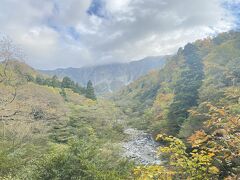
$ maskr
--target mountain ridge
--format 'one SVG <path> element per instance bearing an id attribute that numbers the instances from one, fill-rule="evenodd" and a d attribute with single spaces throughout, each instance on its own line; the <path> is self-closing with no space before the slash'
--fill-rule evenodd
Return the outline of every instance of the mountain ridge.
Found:
<path id="1" fill-rule="evenodd" d="M 54 70 L 40 70 L 40 72 L 50 75 L 56 75 L 62 78 L 65 76 L 67 76 L 82 85 L 86 85 L 89 80 L 92 81 L 98 94 L 103 94 L 111 92 L 116 91 L 129 84 L 140 77 L 146 74 L 150 71 L 155 69 L 159 69 L 163 67 L 165 63 L 165 60 L 170 56 L 157 56 L 155 57 L 148 57 L 141 60 L 129 62 L 130 63 L 115 63 L 96 66 L 90 66 L 79 68 L 75 68 L 71 67 L 69 68 L 61 68 Z"/>

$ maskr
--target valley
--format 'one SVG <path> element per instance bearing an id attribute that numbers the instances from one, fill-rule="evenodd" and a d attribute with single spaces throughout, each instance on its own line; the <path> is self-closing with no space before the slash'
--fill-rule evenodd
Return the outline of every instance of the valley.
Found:
<path id="1" fill-rule="evenodd" d="M 141 67 L 145 67 L 149 63 L 148 68 L 136 72 L 134 65 L 128 75 L 124 70 L 119 74 L 114 70 L 105 70 L 106 66 L 102 67 L 96 67 L 84 70 L 73 69 L 50 71 L 45 74 L 30 67 L 19 59 L 11 59 L 7 57 L 0 65 L 0 103 L 1 107 L 0 138 L 0 179 L 9 180 L 56 180 L 71 179 L 104 180 L 137 179 L 141 180 L 156 179 L 210 179 L 238 179 L 240 172 L 240 142 L 239 138 L 240 118 L 240 86 L 240 33 L 236 31 L 230 31 L 216 36 L 195 41 L 180 48 L 176 54 L 167 57 L 161 62 L 149 59 L 144 62 L 139 62 Z M 117 85 L 122 88 L 101 90 L 96 94 L 97 83 L 119 81 L 116 77 L 120 78 L 127 74 L 128 78 L 124 77 L 124 81 Z M 98 94 L 114 91 L 110 94 L 100 95 Z M 111 71 L 117 75 L 111 78 Z M 89 74 L 94 74 L 92 82 Z M 118 69 L 122 69 L 120 65 L 115 65 Z M 100 77 L 101 72 L 107 73 Z M 11 50 L 8 54 L 15 54 Z M 82 80 L 77 79 L 80 75 Z"/>

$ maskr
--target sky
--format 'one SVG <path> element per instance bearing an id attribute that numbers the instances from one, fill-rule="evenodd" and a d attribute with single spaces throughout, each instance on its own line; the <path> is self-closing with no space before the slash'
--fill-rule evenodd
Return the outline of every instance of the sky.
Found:
<path id="1" fill-rule="evenodd" d="M 140 59 L 149 56 L 157 56 L 176 53 L 177 49 L 187 43 L 233 29 L 240 27 L 240 0 L 0 0 L 0 35 L 7 35 L 24 50 L 26 57 L 25 61 L 36 69 L 51 69 L 69 67 L 78 67 L 96 65 L 117 62 L 127 62 Z"/>

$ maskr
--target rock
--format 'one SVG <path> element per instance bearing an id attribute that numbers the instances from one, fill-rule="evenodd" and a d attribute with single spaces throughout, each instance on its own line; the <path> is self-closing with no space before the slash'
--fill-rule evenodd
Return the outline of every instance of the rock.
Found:
<path id="1" fill-rule="evenodd" d="M 124 150 L 123 156 L 133 160 L 137 163 L 146 165 L 149 164 L 159 164 L 162 162 L 158 159 L 156 159 L 157 155 L 156 153 L 158 146 L 159 146 L 157 142 L 156 143 L 150 135 L 142 131 L 137 130 L 135 129 L 129 128 L 125 130 L 124 133 L 129 135 L 130 139 L 129 141 L 123 143 L 122 146 Z"/>

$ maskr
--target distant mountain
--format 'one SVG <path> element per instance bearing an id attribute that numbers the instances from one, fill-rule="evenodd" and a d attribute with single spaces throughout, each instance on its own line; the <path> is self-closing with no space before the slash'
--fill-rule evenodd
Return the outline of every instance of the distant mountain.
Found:
<path id="1" fill-rule="evenodd" d="M 90 79 L 93 83 L 97 94 L 103 94 L 111 92 L 118 90 L 124 86 L 129 84 L 141 76 L 146 75 L 149 71 L 162 68 L 164 66 L 167 56 L 160 56 L 156 57 L 148 57 L 144 59 L 138 61 L 134 61 L 129 63 L 116 63 L 104 65 L 88 67 L 76 68 L 71 68 L 51 70 L 44 70 L 40 72 L 50 75 L 56 75 L 59 77 L 69 76 L 73 80 L 84 86 L 85 86 Z"/>

